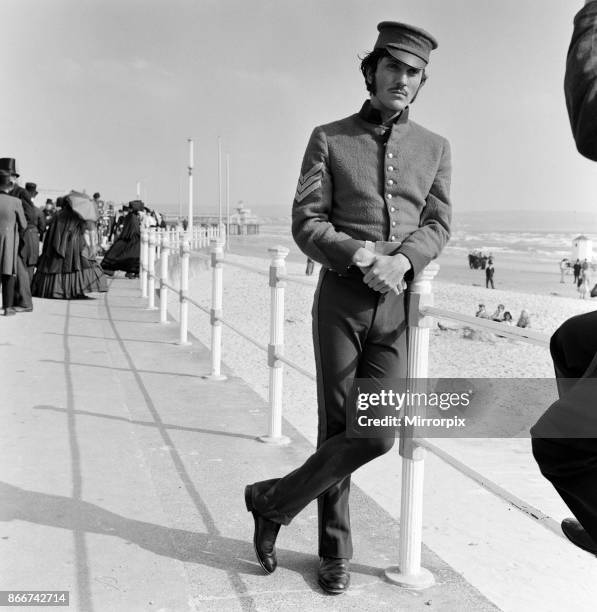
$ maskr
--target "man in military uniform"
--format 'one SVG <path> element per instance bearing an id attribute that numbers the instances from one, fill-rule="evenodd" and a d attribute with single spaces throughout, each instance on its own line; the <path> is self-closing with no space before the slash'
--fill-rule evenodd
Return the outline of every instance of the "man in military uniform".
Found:
<path id="1" fill-rule="evenodd" d="M 573 317 L 562 324 L 551 338 L 550 348 L 558 381 L 559 399 L 548 409 L 531 430 L 533 452 L 542 473 L 554 486 L 576 518 L 565 518 L 561 525 L 564 534 L 577 546 L 597 555 L 597 410 L 595 405 L 597 369 L 597 311 Z M 590 160 L 597 161 L 597 0 L 587 0 L 574 19 L 574 30 L 568 53 L 564 86 L 568 112 L 575 141 L 579 152 Z"/>
<path id="2" fill-rule="evenodd" d="M 363 59 L 361 68 L 370 97 L 357 114 L 314 129 L 306 149 L 293 205 L 292 228 L 294 239 L 305 254 L 322 265 L 313 305 L 313 334 L 317 373 L 319 425 L 317 451 L 300 467 L 283 477 L 247 485 L 244 499 L 255 520 L 254 545 L 259 562 L 268 574 L 276 569 L 275 541 L 280 525 L 286 525 L 310 502 L 318 497 L 319 521 L 319 584 L 327 593 L 345 593 L 350 581 L 348 560 L 353 557 L 348 504 L 351 473 L 363 464 L 391 449 L 394 438 L 357 438 L 346 435 L 346 399 L 355 378 L 405 378 L 407 369 L 404 284 L 418 274 L 430 261 L 438 256 L 449 239 L 451 212 L 449 189 L 451 171 L 450 150 L 447 140 L 414 123 L 409 117 L 410 107 L 425 81 L 425 70 L 432 50 L 438 47 L 434 37 L 419 28 L 395 22 L 381 22 L 374 50 Z"/>

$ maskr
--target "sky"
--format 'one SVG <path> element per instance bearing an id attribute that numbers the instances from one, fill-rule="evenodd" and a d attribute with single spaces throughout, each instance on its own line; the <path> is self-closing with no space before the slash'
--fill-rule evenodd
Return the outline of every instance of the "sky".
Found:
<path id="1" fill-rule="evenodd" d="M 2 35 L 6 76 L 1 106 L 2 156 L 17 158 L 23 182 L 35 181 L 43 197 L 75 189 L 101 193 L 103 199 L 124 202 L 135 198 L 138 180 L 143 198 L 151 207 L 187 210 L 187 137 L 195 139 L 194 210 L 209 213 L 218 210 L 218 136 L 230 161 L 230 207 L 241 201 L 252 209 L 279 207 L 282 215 L 290 210 L 305 146 L 313 127 L 356 113 L 367 95 L 359 68 L 359 57 L 373 48 L 379 20 L 397 20 L 424 27 L 439 40 L 439 48 L 432 54 L 428 81 L 412 108 L 410 118 L 451 140 L 453 163 L 452 196 L 454 211 L 522 210 L 539 215 L 545 210 L 592 211 L 597 197 L 597 166 L 579 156 L 572 141 L 563 95 L 563 74 L 574 14 L 584 4 L 578 0 L 192 0 L 2 0 L 3 16 L 8 26 Z M 222 202 L 226 198 L 222 175 Z"/>

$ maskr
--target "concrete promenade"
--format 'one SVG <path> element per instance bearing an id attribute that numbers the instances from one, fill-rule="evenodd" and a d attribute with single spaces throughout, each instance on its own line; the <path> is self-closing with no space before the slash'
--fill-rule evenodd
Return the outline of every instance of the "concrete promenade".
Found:
<path id="1" fill-rule="evenodd" d="M 310 443 L 286 422 L 283 430 L 294 442 L 286 447 L 269 447 L 254 440 L 267 430 L 267 407 L 261 398 L 229 370 L 226 382 L 214 382 L 204 378 L 209 370 L 209 351 L 194 339 L 192 346 L 176 346 L 176 326 L 158 324 L 158 312 L 145 310 L 136 281 L 115 278 L 108 293 L 83 301 L 35 300 L 35 312 L 0 319 L 0 590 L 70 590 L 70 610 L 87 612 L 183 611 L 192 610 L 400 610 L 481 611 L 498 609 L 430 550 L 423 549 L 423 564 L 433 572 L 439 584 L 421 593 L 404 591 L 384 581 L 383 570 L 397 562 L 398 523 L 355 485 L 352 496 L 355 555 L 352 564 L 352 589 L 340 597 L 327 596 L 317 587 L 316 506 L 312 504 L 287 528 L 282 528 L 278 541 L 279 569 L 271 576 L 264 575 L 253 554 L 252 519 L 243 505 L 244 484 L 284 473 L 297 466 L 313 451 Z"/>

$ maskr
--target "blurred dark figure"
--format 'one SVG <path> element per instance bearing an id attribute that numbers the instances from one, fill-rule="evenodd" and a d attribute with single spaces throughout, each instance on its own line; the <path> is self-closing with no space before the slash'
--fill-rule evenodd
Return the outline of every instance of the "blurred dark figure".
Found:
<path id="1" fill-rule="evenodd" d="M 43 213 L 33 203 L 34 198 L 38 193 L 36 184 L 28 181 L 25 185 L 25 190 L 29 195 L 31 203 L 23 207 L 27 223 L 27 227 L 21 235 L 21 245 L 19 253 L 27 270 L 29 277 L 29 281 L 31 282 L 39 257 L 39 253 L 40 241 L 43 240 L 43 235 L 45 231 L 45 221 Z"/>
<path id="2" fill-rule="evenodd" d="M 563 533 L 577 546 L 597 555 L 597 418 L 595 385 L 597 372 L 597 311 L 573 317 L 562 324 L 551 338 L 550 348 L 558 384 L 559 399 L 549 407 L 531 430 L 533 452 L 542 473 L 554 486 L 575 517 L 564 519 L 561 524 Z M 587 158 L 597 162 L 597 0 L 587 1 L 574 20 L 574 30 L 567 57 L 565 83 L 566 102 L 572 130 L 578 151 Z"/>
<path id="3" fill-rule="evenodd" d="M 134 278 L 138 277 L 139 271 L 141 216 L 144 207 L 143 202 L 138 199 L 129 203 L 129 213 L 124 219 L 122 229 L 118 237 L 110 248 L 106 253 L 101 263 L 103 269 L 109 276 L 113 275 L 116 270 L 125 270 L 127 278 Z"/>
<path id="4" fill-rule="evenodd" d="M 44 208 L 42 212 L 44 219 L 44 225 L 45 223 L 44 232 L 48 228 L 50 224 L 52 219 L 56 213 L 56 209 L 54 203 L 52 199 L 48 198 L 46 201 Z"/>
<path id="5" fill-rule="evenodd" d="M 573 266 L 573 270 L 574 276 L 573 281 L 578 287 L 580 283 L 580 279 L 581 265 L 579 259 L 577 259 Z"/>

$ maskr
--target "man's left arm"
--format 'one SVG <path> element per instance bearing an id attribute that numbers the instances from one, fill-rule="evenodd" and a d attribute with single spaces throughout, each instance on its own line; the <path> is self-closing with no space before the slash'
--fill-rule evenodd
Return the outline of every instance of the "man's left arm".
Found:
<path id="1" fill-rule="evenodd" d="M 451 167 L 451 154 L 449 142 L 444 139 L 442 152 L 438 169 L 426 200 L 426 205 L 421 213 L 419 228 L 407 237 L 397 251 L 410 261 L 413 277 L 423 270 L 432 260 L 438 257 L 450 238 L 450 228 L 452 212 L 450 197 Z"/>

